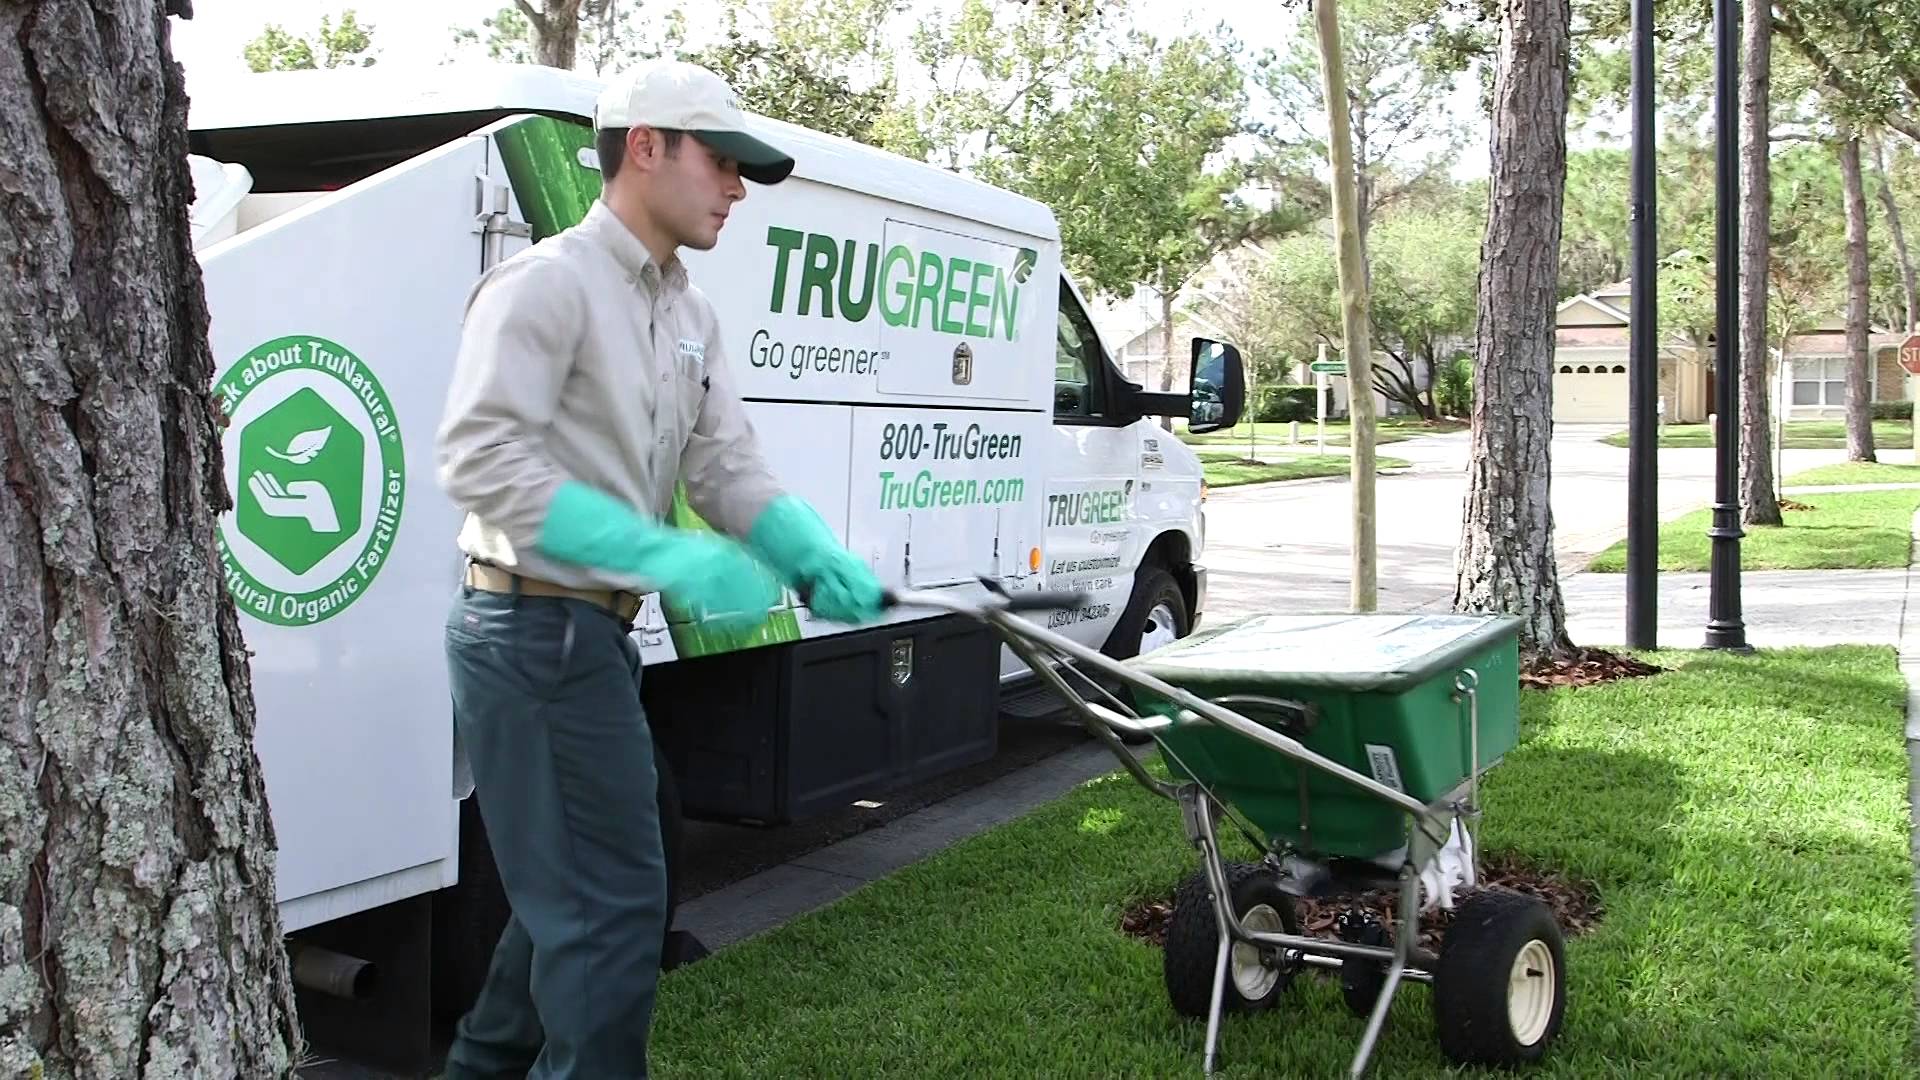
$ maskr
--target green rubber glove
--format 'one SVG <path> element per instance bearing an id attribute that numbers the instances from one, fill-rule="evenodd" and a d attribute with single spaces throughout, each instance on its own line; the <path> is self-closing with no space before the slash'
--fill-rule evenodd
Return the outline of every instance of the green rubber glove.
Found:
<path id="1" fill-rule="evenodd" d="M 725 629 L 750 629 L 762 623 L 779 599 L 779 590 L 764 567 L 739 543 L 720 535 L 671 527 L 640 515 L 622 501 L 587 485 L 569 481 L 555 493 L 537 541 L 541 553 L 558 560 L 610 570 L 644 579 Z"/>
<path id="2" fill-rule="evenodd" d="M 747 545 L 771 565 L 788 585 L 805 594 L 810 610 L 826 620 L 852 624 L 875 620 L 882 614 L 882 586 L 867 566 L 838 542 L 824 521 L 810 505 L 796 496 L 784 495 L 774 499 L 755 521 L 748 535 Z"/>

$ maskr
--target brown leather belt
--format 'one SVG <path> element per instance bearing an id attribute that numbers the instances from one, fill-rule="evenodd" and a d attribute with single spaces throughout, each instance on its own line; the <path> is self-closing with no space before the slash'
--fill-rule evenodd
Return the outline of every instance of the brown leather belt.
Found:
<path id="1" fill-rule="evenodd" d="M 485 564 L 469 562 L 465 582 L 473 587 L 493 592 L 571 598 L 582 600 L 604 608 L 630 626 L 637 618 L 642 602 L 640 595 L 624 590 L 580 589 L 559 585 Z"/>

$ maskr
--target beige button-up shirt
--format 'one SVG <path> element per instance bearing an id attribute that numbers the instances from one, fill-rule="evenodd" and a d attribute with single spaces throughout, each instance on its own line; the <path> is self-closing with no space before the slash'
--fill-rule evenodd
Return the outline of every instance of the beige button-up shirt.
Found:
<path id="1" fill-rule="evenodd" d="M 610 572 L 544 559 L 535 547 L 551 498 L 569 478 L 597 488 L 658 519 L 670 511 L 677 480 L 684 480 L 690 506 L 718 531 L 741 537 L 782 488 L 764 461 L 739 398 L 711 305 L 676 260 L 663 268 L 602 201 L 596 201 L 582 222 L 492 267 L 471 291 L 437 446 L 440 484 L 467 516 L 457 543 L 475 559 L 568 587 L 652 590 L 653 585 Z"/>

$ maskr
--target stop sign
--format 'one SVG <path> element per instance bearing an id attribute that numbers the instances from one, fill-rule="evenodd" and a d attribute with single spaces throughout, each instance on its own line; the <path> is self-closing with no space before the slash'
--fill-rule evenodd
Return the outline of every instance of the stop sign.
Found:
<path id="1" fill-rule="evenodd" d="M 1899 352 L 1899 363 L 1909 374 L 1920 375 L 1920 332 L 1909 336 L 1902 345 Z"/>

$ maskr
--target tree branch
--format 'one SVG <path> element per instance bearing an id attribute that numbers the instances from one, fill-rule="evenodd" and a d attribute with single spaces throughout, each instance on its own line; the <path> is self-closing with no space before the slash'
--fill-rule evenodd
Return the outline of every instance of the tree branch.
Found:
<path id="1" fill-rule="evenodd" d="M 515 5 L 527 18 L 534 33 L 543 38 L 550 32 L 550 24 L 545 14 L 532 6 L 529 0 L 514 0 Z"/>
<path id="2" fill-rule="evenodd" d="M 1811 37 L 1801 19 L 1789 9 L 1783 8 L 1774 20 L 1774 30 L 1788 39 L 1816 70 L 1829 89 L 1843 97 L 1856 101 L 1871 100 L 1866 88 L 1843 70 Z M 1890 109 L 1881 119 L 1886 125 L 1920 142 L 1920 124 Z"/>

